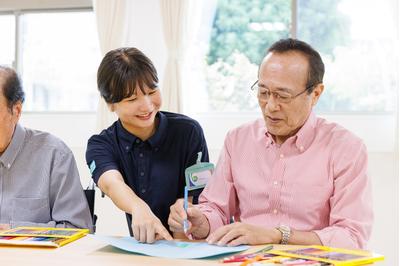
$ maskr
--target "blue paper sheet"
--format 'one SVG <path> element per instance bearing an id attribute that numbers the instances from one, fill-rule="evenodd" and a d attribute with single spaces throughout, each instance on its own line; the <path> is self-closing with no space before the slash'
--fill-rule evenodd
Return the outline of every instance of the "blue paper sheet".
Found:
<path id="1" fill-rule="evenodd" d="M 94 235 L 88 235 L 103 242 L 126 251 L 143 254 L 151 256 L 167 258 L 191 259 L 202 258 L 224 254 L 244 251 L 250 247 L 248 246 L 226 247 L 222 247 L 214 245 L 210 245 L 204 242 L 193 242 L 171 241 L 161 240 L 151 244 L 140 243 L 131 237 L 118 237 Z"/>

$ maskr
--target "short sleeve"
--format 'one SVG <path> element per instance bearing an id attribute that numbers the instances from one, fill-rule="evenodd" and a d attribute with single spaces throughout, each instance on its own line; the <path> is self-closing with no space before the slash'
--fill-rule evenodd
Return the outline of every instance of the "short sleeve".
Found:
<path id="1" fill-rule="evenodd" d="M 107 135 L 93 135 L 88 141 L 86 153 L 86 162 L 88 166 L 93 180 L 97 184 L 100 177 L 103 173 L 109 170 L 119 170 L 118 157 L 117 159 L 116 151 L 117 147 Z"/>
<path id="2" fill-rule="evenodd" d="M 209 157 L 206 140 L 205 139 L 203 131 L 199 123 L 195 122 L 192 133 L 189 139 L 188 148 L 189 153 L 188 160 L 185 166 L 188 167 L 196 163 L 197 157 L 198 152 L 202 152 L 202 156 L 201 161 L 204 162 L 209 162 Z"/>

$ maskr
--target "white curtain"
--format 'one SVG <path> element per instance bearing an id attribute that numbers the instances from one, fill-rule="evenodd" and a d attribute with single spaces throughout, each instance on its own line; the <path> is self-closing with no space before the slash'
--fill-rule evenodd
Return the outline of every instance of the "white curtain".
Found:
<path id="1" fill-rule="evenodd" d="M 110 50 L 124 46 L 127 40 L 128 16 L 127 14 L 129 9 L 128 0 L 119 0 L 115 1 L 111 0 L 93 0 L 94 11 L 96 16 L 97 28 L 101 52 L 103 57 Z M 117 116 L 107 108 L 107 106 L 103 98 L 100 98 L 99 101 L 97 113 L 97 130 L 98 132 L 107 127 L 117 120 Z"/>
<path id="2" fill-rule="evenodd" d="M 178 113 L 182 112 L 182 73 L 181 68 L 184 57 L 185 43 L 187 32 L 187 16 L 190 6 L 189 0 L 160 0 L 161 15 L 162 17 L 164 37 L 168 53 L 168 57 L 164 75 L 164 79 L 162 87 L 163 103 L 163 109 L 169 111 Z"/>

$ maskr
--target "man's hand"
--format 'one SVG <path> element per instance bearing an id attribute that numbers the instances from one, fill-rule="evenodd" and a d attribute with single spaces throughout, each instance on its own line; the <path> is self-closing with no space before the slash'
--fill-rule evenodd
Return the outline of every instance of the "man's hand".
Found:
<path id="1" fill-rule="evenodd" d="M 1 224 L 0 222 L 0 231 L 2 231 L 7 230 L 11 228 L 10 225 L 11 224 Z"/>
<path id="2" fill-rule="evenodd" d="M 137 204 L 133 207 L 132 214 L 132 225 L 131 225 L 134 237 L 137 241 L 145 243 L 152 243 L 159 239 L 173 240 L 173 239 L 167 230 L 162 224 L 160 220 L 154 215 L 148 205 L 144 203 Z"/>
<path id="3" fill-rule="evenodd" d="M 187 217 L 189 224 L 188 222 L 189 227 L 187 233 L 187 234 L 191 234 L 197 238 L 201 239 L 206 237 L 209 233 L 210 228 L 208 220 L 204 214 L 190 203 L 187 210 L 187 216 L 184 209 L 183 204 L 183 199 L 178 199 L 175 204 L 170 207 L 170 213 L 168 221 L 169 227 L 172 232 L 183 232 L 183 222 Z"/>
<path id="4" fill-rule="evenodd" d="M 208 244 L 216 244 L 220 246 L 236 246 L 244 244 L 254 245 L 263 244 L 275 243 L 279 243 L 281 239 L 281 233 L 276 229 L 267 229 L 260 227 L 242 223 L 238 222 L 236 223 L 230 224 L 219 228 L 207 238 Z"/>

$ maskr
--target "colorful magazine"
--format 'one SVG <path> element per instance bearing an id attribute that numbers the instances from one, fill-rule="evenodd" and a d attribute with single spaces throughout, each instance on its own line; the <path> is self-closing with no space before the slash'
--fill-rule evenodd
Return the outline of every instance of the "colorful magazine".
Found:
<path id="1" fill-rule="evenodd" d="M 28 246 L 51 247 L 60 247 L 66 244 L 76 240 L 84 236 L 89 233 L 88 229 L 61 228 L 53 228 L 31 227 L 18 227 L 6 231 L 0 232 L 0 245 L 11 245 Z"/>
<path id="2" fill-rule="evenodd" d="M 323 246 L 319 246 L 315 245 L 313 246 L 301 247 L 297 247 L 280 250 L 271 250 L 266 253 L 268 253 L 282 256 L 306 259 L 330 263 L 336 266 L 346 266 L 361 265 L 370 264 L 376 261 L 384 260 L 384 256 L 366 251 L 358 251 L 338 248 L 334 248 Z"/>

